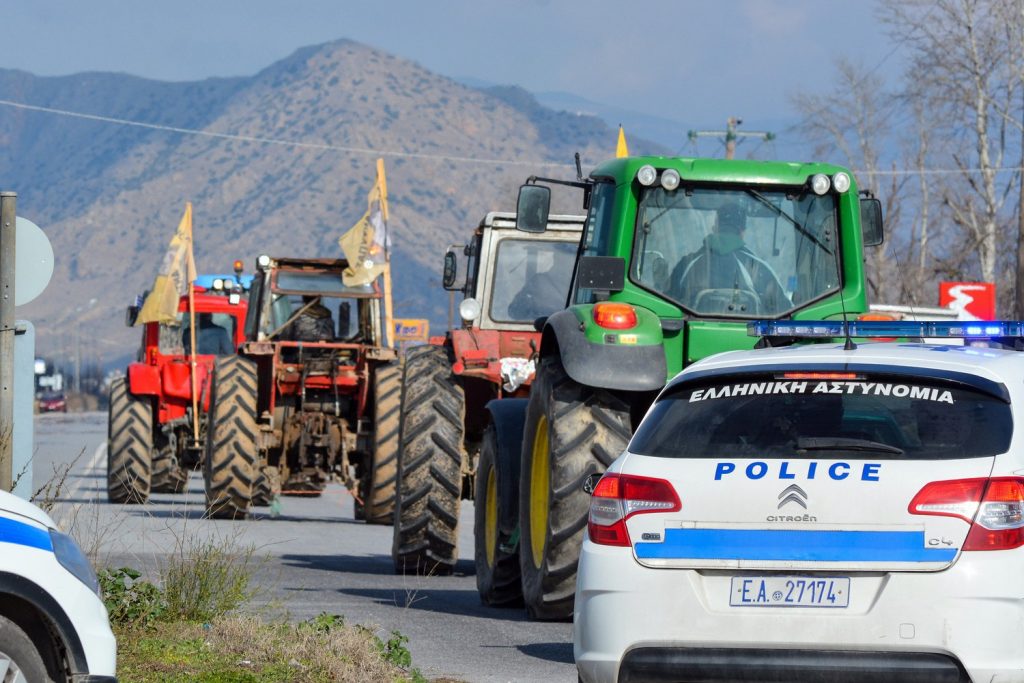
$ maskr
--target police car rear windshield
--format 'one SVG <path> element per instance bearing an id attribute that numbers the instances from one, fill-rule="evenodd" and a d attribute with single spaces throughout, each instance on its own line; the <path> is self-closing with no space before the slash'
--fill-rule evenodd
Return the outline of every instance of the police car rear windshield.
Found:
<path id="1" fill-rule="evenodd" d="M 629 444 L 630 452 L 648 456 L 682 458 L 755 457 L 822 458 L 834 453 L 845 458 L 924 460 L 993 456 L 1008 451 L 1012 430 L 1011 407 L 1002 400 L 957 383 L 910 377 L 800 378 L 789 378 L 785 374 L 749 375 L 680 386 L 657 401 Z"/>

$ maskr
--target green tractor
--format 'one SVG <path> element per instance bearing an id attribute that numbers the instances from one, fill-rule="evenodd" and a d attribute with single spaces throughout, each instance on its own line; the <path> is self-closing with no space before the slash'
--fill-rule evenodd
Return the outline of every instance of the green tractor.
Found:
<path id="1" fill-rule="evenodd" d="M 477 504 L 496 506 L 499 517 L 519 515 L 518 546 L 523 601 L 533 619 L 564 619 L 572 616 L 579 550 L 587 524 L 590 501 L 583 484 L 594 474 L 603 472 L 624 449 L 632 432 L 664 383 L 687 365 L 718 352 L 751 348 L 756 341 L 746 335 L 746 322 L 755 319 L 837 319 L 867 312 L 863 247 L 882 243 L 881 207 L 877 199 L 859 193 L 849 170 L 826 164 L 650 157 L 605 161 L 586 178 L 569 181 L 532 177 L 520 188 L 516 228 L 530 233 L 546 230 L 551 183 L 581 188 L 588 216 L 574 269 L 567 308 L 535 323 L 541 334 L 535 377 L 524 420 L 493 409 L 499 444 L 522 443 L 521 453 L 506 447 L 496 465 L 498 480 L 518 477 L 518 486 L 500 484 L 489 491 L 514 491 L 491 502 L 477 497 Z M 486 543 L 486 528 L 475 530 L 476 543 Z"/>

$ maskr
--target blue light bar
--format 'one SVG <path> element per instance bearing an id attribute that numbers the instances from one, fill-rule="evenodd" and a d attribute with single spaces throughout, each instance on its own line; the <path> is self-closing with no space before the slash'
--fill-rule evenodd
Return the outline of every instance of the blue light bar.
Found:
<path id="1" fill-rule="evenodd" d="M 760 337 L 832 338 L 844 338 L 849 330 L 849 336 L 859 338 L 920 338 L 924 337 L 978 339 L 1024 337 L 1024 321 L 870 321 L 852 320 L 848 322 L 838 321 L 803 321 L 782 320 L 778 321 L 753 321 L 747 324 L 747 336 Z"/>
<path id="2" fill-rule="evenodd" d="M 254 275 L 246 275 L 238 276 L 233 273 L 229 274 L 201 274 L 197 276 L 194 282 L 195 286 L 204 288 L 213 291 L 213 280 L 218 278 L 223 280 L 227 283 L 234 283 L 240 285 L 244 291 L 249 291 Z"/>

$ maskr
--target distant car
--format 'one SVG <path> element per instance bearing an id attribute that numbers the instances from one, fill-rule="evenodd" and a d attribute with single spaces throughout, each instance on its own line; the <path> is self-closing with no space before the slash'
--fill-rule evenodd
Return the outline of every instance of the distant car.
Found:
<path id="1" fill-rule="evenodd" d="M 66 396 L 60 392 L 46 392 L 41 395 L 38 400 L 38 408 L 40 413 L 51 412 L 67 412 Z"/>
<path id="2" fill-rule="evenodd" d="M 73 539 L 57 530 L 53 521 L 37 507 L 7 492 L 0 492 L 0 680 L 21 683 L 49 682 L 68 683 L 115 683 L 116 644 L 104 605 L 99 596 L 97 579 L 87 559 Z"/>
<path id="3" fill-rule="evenodd" d="M 1021 680 L 1024 658 L 1021 640 L 1024 604 L 1024 436 L 1013 428 L 1024 423 L 1024 353 L 1000 348 L 893 342 L 857 344 L 853 349 L 833 342 L 724 353 L 691 365 L 666 386 L 640 424 L 626 451 L 593 486 L 588 529 L 579 565 L 574 632 L 575 657 L 581 681 L 972 681 Z M 887 327 L 890 337 L 939 337 L 940 327 L 962 337 L 993 336 L 976 344 L 1011 346 L 1024 327 L 1005 323 L 937 323 L 925 329 Z"/>

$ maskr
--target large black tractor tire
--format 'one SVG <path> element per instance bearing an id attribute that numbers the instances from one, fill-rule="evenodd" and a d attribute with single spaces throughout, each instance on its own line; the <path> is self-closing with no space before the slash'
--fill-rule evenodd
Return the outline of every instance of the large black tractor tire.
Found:
<path id="1" fill-rule="evenodd" d="M 206 443 L 203 465 L 207 512 L 210 518 L 243 519 L 249 514 L 258 470 L 256 461 L 258 428 L 256 415 L 257 377 L 255 366 L 251 361 L 240 357 L 217 358 L 212 379 Z"/>
<path id="2" fill-rule="evenodd" d="M 126 378 L 118 378 L 111 383 L 109 401 L 108 424 L 108 500 L 113 503 L 143 504 L 147 501 L 150 493 L 153 462 L 153 413 L 150 401 L 131 394 L 128 390 Z"/>
<path id="3" fill-rule="evenodd" d="M 398 448 L 401 411 L 402 368 L 397 363 L 380 365 L 376 368 L 373 381 L 374 430 L 370 465 L 364 494 L 363 517 L 368 524 L 392 524 L 393 520 L 398 466 Z"/>
<path id="4" fill-rule="evenodd" d="M 575 585 L 580 550 L 589 514 L 590 496 L 581 488 L 588 475 L 604 471 L 625 448 L 631 435 L 630 407 L 626 402 L 607 391 L 578 384 L 567 375 L 558 357 L 542 359 L 532 386 L 526 415 L 520 476 L 520 563 L 524 603 L 531 618 L 543 620 L 569 619 L 573 613 Z"/>
<path id="5" fill-rule="evenodd" d="M 521 574 L 518 547 L 500 528 L 500 520 L 503 516 L 502 505 L 509 501 L 503 501 L 499 493 L 502 488 L 496 463 L 498 451 L 497 434 L 494 426 L 490 425 L 485 429 L 477 466 L 474 490 L 474 521 L 476 581 L 482 603 L 492 606 L 517 606 L 522 604 Z"/>
<path id="6" fill-rule="evenodd" d="M 450 574 L 457 560 L 457 526 L 461 502 L 465 401 L 463 389 L 455 380 L 446 348 L 429 345 L 415 348 L 408 354 L 403 375 L 401 404 L 400 445 L 394 517 L 392 556 L 396 573 Z"/>
<path id="7" fill-rule="evenodd" d="M 187 488 L 190 470 L 181 466 L 174 452 L 169 446 L 165 446 L 155 451 L 152 468 L 151 483 L 151 491 L 155 493 L 181 493 Z"/>

